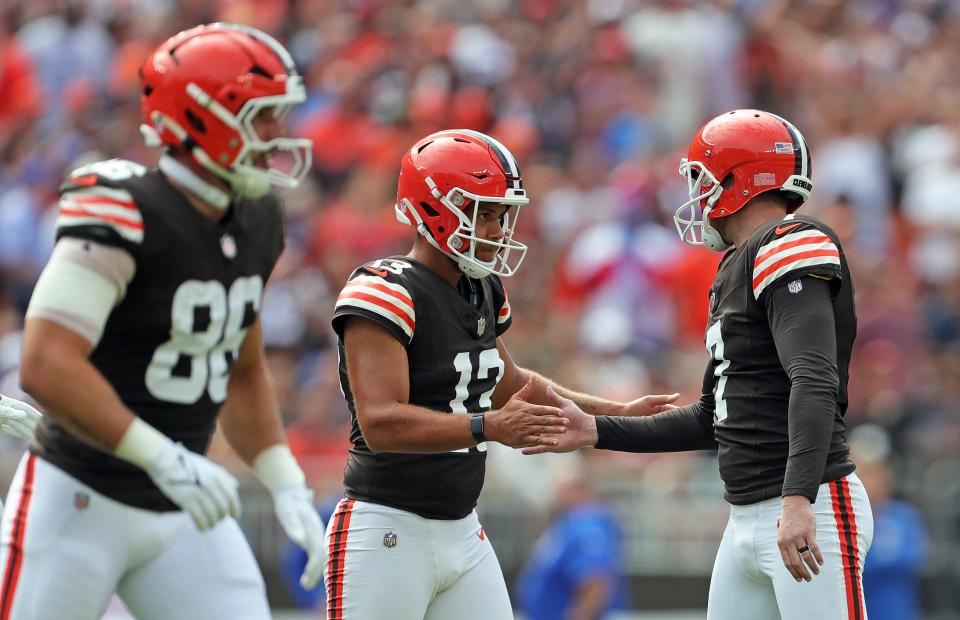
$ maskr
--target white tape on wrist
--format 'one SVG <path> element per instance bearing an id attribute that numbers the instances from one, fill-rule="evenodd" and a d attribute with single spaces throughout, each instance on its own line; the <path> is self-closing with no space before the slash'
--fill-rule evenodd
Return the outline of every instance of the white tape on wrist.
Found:
<path id="1" fill-rule="evenodd" d="M 271 493 L 283 487 L 305 485 L 305 475 L 301 468 L 292 454 L 287 444 L 283 443 L 277 443 L 263 450 L 254 458 L 253 469 L 255 475 Z"/>
<path id="2" fill-rule="evenodd" d="M 138 417 L 129 426 L 114 451 L 115 456 L 146 470 L 153 464 L 160 452 L 172 442 L 168 437 Z"/>

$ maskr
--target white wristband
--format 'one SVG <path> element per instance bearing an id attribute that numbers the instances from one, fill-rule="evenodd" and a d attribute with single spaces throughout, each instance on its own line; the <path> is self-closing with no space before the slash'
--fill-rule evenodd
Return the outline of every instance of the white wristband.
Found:
<path id="1" fill-rule="evenodd" d="M 261 451 L 255 458 L 253 464 L 253 470 L 255 475 L 272 493 L 283 487 L 306 485 L 304 473 L 291 452 L 287 444 L 283 443 L 277 443 Z"/>
<path id="2" fill-rule="evenodd" d="M 161 451 L 173 441 L 137 416 L 129 426 L 114 451 L 115 456 L 131 463 L 145 470 L 151 466 Z"/>

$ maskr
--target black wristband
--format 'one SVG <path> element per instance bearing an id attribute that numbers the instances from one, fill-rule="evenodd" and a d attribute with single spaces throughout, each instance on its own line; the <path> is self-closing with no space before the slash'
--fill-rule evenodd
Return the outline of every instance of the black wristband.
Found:
<path id="1" fill-rule="evenodd" d="M 470 430 L 474 439 L 478 444 L 486 441 L 486 438 L 484 434 L 484 413 L 474 413 L 471 418 Z"/>

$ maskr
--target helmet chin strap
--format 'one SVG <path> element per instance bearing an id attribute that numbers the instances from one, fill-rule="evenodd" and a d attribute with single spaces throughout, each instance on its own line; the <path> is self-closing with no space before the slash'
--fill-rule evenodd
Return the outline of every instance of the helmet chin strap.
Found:
<path id="1" fill-rule="evenodd" d="M 710 223 L 709 213 L 711 209 L 707 208 L 703 213 L 702 220 L 702 240 L 704 245 L 710 249 L 717 252 L 724 251 L 732 246 L 727 243 L 717 229 L 713 227 Z"/>
<path id="2" fill-rule="evenodd" d="M 422 236 L 426 238 L 429 243 L 454 261 L 461 272 L 470 278 L 477 279 L 481 279 L 491 275 L 493 264 L 488 268 L 484 267 L 481 261 L 474 259 L 475 262 L 471 261 L 469 257 L 461 255 L 443 248 L 433 237 L 426 225 L 420 224 L 418 230 Z"/>
<path id="3" fill-rule="evenodd" d="M 454 258 L 461 272 L 473 279 L 482 279 L 492 274 L 492 265 L 490 270 L 477 264 L 471 262 L 462 257 L 458 257 L 454 255 L 448 254 L 452 258 Z"/>
<path id="4" fill-rule="evenodd" d="M 268 193 L 271 188 L 271 184 L 268 178 L 261 178 L 250 175 L 235 174 L 231 174 L 228 181 L 231 185 L 232 189 L 239 195 L 251 199 L 257 199 L 262 197 Z"/>
<path id="5" fill-rule="evenodd" d="M 197 147 L 192 150 L 193 157 L 203 166 L 230 184 L 231 188 L 237 195 L 251 199 L 257 199 L 267 194 L 271 188 L 271 184 L 267 175 L 246 175 L 237 173 L 227 169 L 213 161 L 202 148 Z"/>
<path id="6" fill-rule="evenodd" d="M 187 166 L 178 161 L 169 154 L 163 154 L 158 162 L 160 170 L 205 203 L 219 210 L 224 210 L 229 206 L 231 199 L 230 194 L 204 180 Z"/>
<path id="7" fill-rule="evenodd" d="M 222 210 L 228 207 L 232 198 L 230 194 L 204 180 L 191 169 L 167 154 L 161 157 L 159 164 L 161 171 L 179 182 L 196 196 L 213 207 Z M 189 151 L 196 162 L 228 183 L 235 194 L 252 199 L 260 198 L 269 191 L 271 186 L 268 178 L 250 178 L 245 175 L 235 173 L 219 165 L 198 145 Z M 169 128 L 184 144 L 189 138 L 188 133 L 172 119 L 155 111 L 152 119 L 155 126 Z M 141 131 L 147 146 L 161 145 L 158 129 L 142 124 Z"/>

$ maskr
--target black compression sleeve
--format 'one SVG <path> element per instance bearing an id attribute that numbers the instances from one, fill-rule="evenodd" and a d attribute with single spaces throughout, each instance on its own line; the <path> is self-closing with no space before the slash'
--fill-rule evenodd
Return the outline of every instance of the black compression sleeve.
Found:
<path id="1" fill-rule="evenodd" d="M 598 435 L 596 448 L 629 452 L 660 452 L 685 451 L 717 448 L 713 427 L 714 408 L 712 364 L 708 363 L 704 378 L 703 392 L 699 401 L 684 407 L 645 417 L 598 416 L 596 420 Z"/>
<path id="2" fill-rule="evenodd" d="M 802 495 L 814 502 L 821 482 L 834 425 L 839 387 L 835 325 L 831 281 L 809 276 L 800 281 L 801 290 L 792 293 L 786 284 L 771 292 L 766 301 L 768 318 L 780 360 L 791 382 L 788 415 L 789 452 L 782 495 Z"/>
<path id="3" fill-rule="evenodd" d="M 665 452 L 710 449 L 716 448 L 716 442 L 714 438 L 712 413 L 705 413 L 702 404 L 698 402 L 684 407 L 645 417 L 601 416 L 596 417 L 598 436 L 596 448 L 629 452 Z"/>

